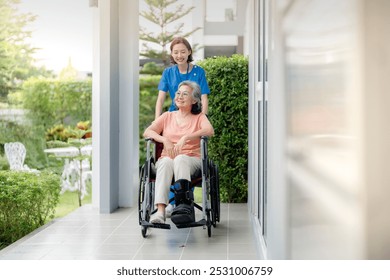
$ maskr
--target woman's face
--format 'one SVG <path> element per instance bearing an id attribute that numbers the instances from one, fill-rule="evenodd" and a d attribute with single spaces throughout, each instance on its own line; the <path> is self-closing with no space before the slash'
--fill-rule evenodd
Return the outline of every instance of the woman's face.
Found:
<path id="1" fill-rule="evenodd" d="M 177 64 L 186 64 L 189 56 L 191 53 L 183 43 L 180 43 L 173 46 L 171 54 L 174 60 Z"/>
<path id="2" fill-rule="evenodd" d="M 176 105 L 179 109 L 184 108 L 191 108 L 192 106 L 195 102 L 192 96 L 192 88 L 186 85 L 182 85 L 178 90 L 175 95 L 175 101 Z"/>

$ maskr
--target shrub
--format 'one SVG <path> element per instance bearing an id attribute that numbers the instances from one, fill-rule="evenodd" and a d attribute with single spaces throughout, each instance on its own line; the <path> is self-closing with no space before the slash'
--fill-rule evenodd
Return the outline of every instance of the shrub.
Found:
<path id="1" fill-rule="evenodd" d="M 139 81 L 140 85 L 139 116 L 139 123 L 140 133 L 142 134 L 145 128 L 150 125 L 150 123 L 154 120 L 155 112 L 155 106 L 158 95 L 158 91 L 157 87 L 161 77 L 161 75 L 146 75 L 140 77 Z"/>
<path id="2" fill-rule="evenodd" d="M 162 75 L 164 68 L 165 67 L 157 65 L 155 62 L 147 62 L 149 63 L 145 63 L 145 64 L 141 70 L 140 69 L 140 74 L 158 75 Z"/>
<path id="3" fill-rule="evenodd" d="M 139 151 L 140 157 L 139 161 L 142 166 L 145 160 L 146 151 L 146 147 L 144 139 L 142 135 L 144 131 L 151 123 L 154 119 L 155 113 L 155 108 L 156 102 L 158 95 L 158 84 L 162 75 L 144 75 L 140 77 L 140 90 L 139 113 L 139 144 L 140 148 Z M 163 107 L 163 111 L 167 111 L 170 105 L 171 101 L 169 96 L 167 96 Z"/>
<path id="4" fill-rule="evenodd" d="M 43 131 L 57 124 L 75 125 L 80 120 L 89 120 L 92 116 L 92 83 L 90 79 L 86 80 L 63 80 L 45 79 L 31 78 L 23 83 L 22 91 L 23 107 L 29 110 L 28 117 L 31 121 L 33 126 L 43 126 Z"/>
<path id="5" fill-rule="evenodd" d="M 5 155 L 0 154 L 0 170 L 8 170 L 9 168 L 9 164 L 7 159 Z"/>
<path id="6" fill-rule="evenodd" d="M 224 57 L 209 58 L 198 63 L 205 69 L 207 79 L 211 93 L 209 96 L 209 117 L 215 131 L 215 136 L 210 139 L 209 146 L 209 155 L 219 166 L 219 171 L 221 194 L 221 200 L 225 202 L 246 202 L 247 198 L 247 166 L 248 142 L 247 144 L 248 132 L 248 59 L 241 55 L 234 55 L 230 58 Z"/>
<path id="7" fill-rule="evenodd" d="M 34 173 L 10 171 L 0 171 L 0 248 L 8 245 L 31 232 L 37 228 L 45 224 L 49 218 L 54 217 L 54 212 L 59 200 L 60 188 L 60 176 L 51 173 L 43 172 L 38 174 Z"/>
<path id="8" fill-rule="evenodd" d="M 58 124 L 46 130 L 45 136 L 45 140 L 48 141 L 61 141 L 66 142 L 71 138 L 84 138 L 82 139 L 91 138 L 92 134 L 91 129 L 92 131 L 91 122 L 89 121 L 81 121 L 79 122 L 78 122 L 75 128 L 71 128 L 70 126 L 66 127 L 62 124 Z"/>

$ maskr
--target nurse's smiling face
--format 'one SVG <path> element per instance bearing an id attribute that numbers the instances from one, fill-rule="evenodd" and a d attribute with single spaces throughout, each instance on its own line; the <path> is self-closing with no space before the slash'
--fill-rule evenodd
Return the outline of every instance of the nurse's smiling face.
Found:
<path id="1" fill-rule="evenodd" d="M 188 62 L 188 58 L 191 54 L 191 51 L 187 49 L 186 45 L 182 43 L 177 43 L 179 44 L 175 44 L 172 49 L 171 55 L 176 63 L 179 64 L 185 64 Z"/>

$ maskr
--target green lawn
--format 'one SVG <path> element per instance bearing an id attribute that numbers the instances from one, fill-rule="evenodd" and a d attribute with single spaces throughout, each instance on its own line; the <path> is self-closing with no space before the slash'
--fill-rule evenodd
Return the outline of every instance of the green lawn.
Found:
<path id="1" fill-rule="evenodd" d="M 198 187 L 197 186 L 194 190 L 194 201 L 197 203 L 201 203 L 202 201 L 202 188 Z"/>
<path id="2" fill-rule="evenodd" d="M 65 216 L 75 210 L 79 207 L 78 198 L 78 194 L 79 193 L 75 192 L 66 191 L 65 193 L 60 195 L 60 197 L 59 204 L 57 205 L 54 218 L 60 218 Z M 89 204 L 90 204 L 92 200 L 92 198 L 91 183 L 87 184 L 88 195 L 85 196 L 82 201 L 82 205 Z"/>

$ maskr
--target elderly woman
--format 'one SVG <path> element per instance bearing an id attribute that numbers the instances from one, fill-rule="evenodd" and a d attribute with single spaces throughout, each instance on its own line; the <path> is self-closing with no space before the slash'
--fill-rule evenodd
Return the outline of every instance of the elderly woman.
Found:
<path id="1" fill-rule="evenodd" d="M 151 218 L 150 223 L 165 223 L 165 207 L 170 202 L 168 198 L 173 175 L 176 181 L 180 179 L 190 180 L 191 174 L 201 167 L 200 142 L 201 136 L 212 136 L 214 132 L 213 128 L 206 115 L 202 113 L 202 108 L 200 87 L 197 83 L 190 81 L 184 81 L 179 84 L 174 100 L 178 110 L 164 113 L 153 122 L 145 131 L 143 137 L 152 138 L 158 142 L 163 143 L 164 147 L 161 156 L 156 164 L 157 172 L 155 186 L 155 203 L 157 207 L 157 212 Z"/>

